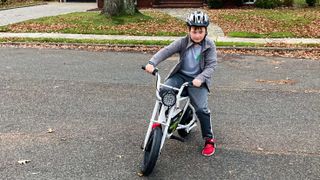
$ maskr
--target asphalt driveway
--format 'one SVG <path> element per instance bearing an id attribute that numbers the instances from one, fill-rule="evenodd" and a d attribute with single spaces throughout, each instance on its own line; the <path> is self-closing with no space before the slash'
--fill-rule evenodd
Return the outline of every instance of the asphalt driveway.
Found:
<path id="1" fill-rule="evenodd" d="M 5 179 L 141 179 L 136 175 L 142 158 L 140 146 L 154 102 L 154 78 L 140 70 L 140 65 L 145 64 L 152 55 L 140 53 L 108 52 L 94 52 L 67 50 L 0 48 L 0 56 L 0 178 Z M 214 77 L 215 81 L 209 101 L 213 116 L 213 126 L 218 142 L 218 148 L 215 156 L 208 158 L 199 155 L 203 144 L 199 129 L 195 130 L 189 139 L 184 143 L 172 140 L 167 141 L 154 172 L 151 176 L 155 179 L 320 179 L 320 137 L 319 133 L 320 123 L 320 65 L 319 61 L 284 58 L 230 55 L 219 55 L 219 64 Z M 160 71 L 164 77 L 174 63 L 174 57 L 160 65 Z M 32 160 L 23 166 L 17 162 L 21 160 Z M 53 129 L 50 134 L 47 129 Z"/>

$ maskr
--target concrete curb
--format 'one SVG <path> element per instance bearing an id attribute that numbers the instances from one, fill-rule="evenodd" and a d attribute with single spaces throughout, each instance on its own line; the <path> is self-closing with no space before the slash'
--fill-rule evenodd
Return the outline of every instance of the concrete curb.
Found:
<path id="1" fill-rule="evenodd" d="M 52 33 L 0 33 L 0 38 L 55 38 L 78 39 L 83 39 L 106 40 L 143 40 L 166 41 L 174 41 L 180 37 L 166 36 L 138 36 L 116 35 L 106 35 L 84 34 L 74 34 Z M 242 38 L 222 37 L 211 37 L 213 41 L 220 42 L 235 42 L 254 43 L 258 43 L 262 44 L 273 43 L 296 44 L 320 44 L 320 38 Z"/>
<path id="2" fill-rule="evenodd" d="M 84 39 L 105 40 L 153 40 L 158 41 L 156 40 L 163 41 L 173 41 L 179 38 L 180 37 L 166 36 L 137 36 L 117 35 L 105 35 L 85 34 L 72 34 L 52 33 L 1 33 L 0 31 L 0 38 L 55 38 L 76 39 Z"/>
<path id="3" fill-rule="evenodd" d="M 240 42 L 259 43 L 265 44 L 269 43 L 276 43 L 295 44 L 320 44 L 320 38 L 244 38 L 226 37 L 218 37 L 217 36 L 216 41 L 221 42 Z"/>
<path id="4" fill-rule="evenodd" d="M 101 47 L 107 47 L 134 48 L 161 48 L 165 46 L 161 45 L 142 45 L 122 44 L 100 44 L 80 43 L 58 43 L 32 42 L 0 42 L 0 46 L 15 46 L 34 45 L 38 45 L 67 46 L 80 46 Z M 291 48 L 283 47 L 285 48 L 279 47 L 239 47 L 217 46 L 217 49 L 226 50 L 250 50 L 255 51 L 253 50 L 260 51 L 320 51 L 320 48 L 294 48 L 296 47 Z"/>

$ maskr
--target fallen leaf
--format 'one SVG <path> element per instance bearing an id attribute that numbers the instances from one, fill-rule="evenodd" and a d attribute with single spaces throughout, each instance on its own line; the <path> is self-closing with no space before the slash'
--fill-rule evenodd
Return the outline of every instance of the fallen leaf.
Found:
<path id="1" fill-rule="evenodd" d="M 31 160 L 19 160 L 18 163 L 21 164 L 25 164 L 31 162 Z"/>
<path id="2" fill-rule="evenodd" d="M 271 64 L 276 65 L 278 65 L 282 63 L 281 61 L 277 61 L 273 60 L 272 59 Z"/>
<path id="3" fill-rule="evenodd" d="M 137 175 L 141 177 L 143 176 L 143 173 L 142 172 L 138 172 Z"/>
<path id="4" fill-rule="evenodd" d="M 296 81 L 290 79 L 280 80 L 271 80 L 257 79 L 256 82 L 261 83 L 266 83 L 274 85 L 282 85 L 287 84 L 292 85 L 296 83 Z"/>
<path id="5" fill-rule="evenodd" d="M 320 93 L 320 89 L 307 89 L 309 90 L 305 90 L 304 93 Z"/>
<path id="6" fill-rule="evenodd" d="M 137 45 L 133 46 L 119 45 L 121 46 L 113 45 L 102 45 L 70 44 L 48 43 L 12 43 L 9 42 L 5 43 L 0 43 L 0 47 L 16 47 L 23 48 L 56 49 L 67 49 L 84 50 L 98 52 L 110 51 L 123 52 L 137 52 L 150 53 L 154 53 L 161 49 L 164 46 L 142 46 L 144 45 L 139 46 Z M 320 44 L 319 47 L 311 50 L 297 50 L 293 51 L 287 50 L 277 50 L 263 49 L 259 50 L 247 49 L 223 49 L 217 48 L 218 53 L 223 54 L 241 54 L 246 55 L 269 56 L 274 56 L 283 57 L 296 58 L 307 59 L 320 60 Z M 297 45 L 292 45 L 291 43 L 290 48 L 300 47 Z M 273 44 L 274 48 L 278 44 Z"/>

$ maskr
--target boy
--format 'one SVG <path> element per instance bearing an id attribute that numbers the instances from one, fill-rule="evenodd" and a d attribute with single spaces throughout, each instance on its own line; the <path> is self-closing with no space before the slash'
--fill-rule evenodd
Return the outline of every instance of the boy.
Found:
<path id="1" fill-rule="evenodd" d="M 209 88 L 211 84 L 211 78 L 217 63 L 216 48 L 214 42 L 213 42 L 207 38 L 207 28 L 209 24 L 209 18 L 206 13 L 200 11 L 196 11 L 187 16 L 188 35 L 175 41 L 168 46 L 162 49 L 151 58 L 146 66 L 146 72 L 152 73 L 154 69 L 159 63 L 176 53 L 180 53 L 180 57 L 179 61 L 171 71 L 165 82 L 166 85 L 168 85 L 180 88 L 183 83 L 191 80 L 194 86 L 188 88 L 187 92 L 194 107 L 201 126 L 202 136 L 206 142 L 202 151 L 202 155 L 207 156 L 213 155 L 215 151 L 215 141 L 211 125 L 210 111 L 208 108 L 208 98 Z"/>

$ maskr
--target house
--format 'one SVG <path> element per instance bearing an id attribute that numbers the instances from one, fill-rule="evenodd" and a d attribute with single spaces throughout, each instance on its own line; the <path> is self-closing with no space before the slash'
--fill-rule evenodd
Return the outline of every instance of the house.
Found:
<path id="1" fill-rule="evenodd" d="M 203 7 L 203 6 L 205 2 L 204 0 L 137 0 L 137 6 L 141 8 L 162 8 L 186 8 L 199 7 Z"/>
<path id="2" fill-rule="evenodd" d="M 137 7 L 140 8 L 197 8 L 205 6 L 207 4 L 207 0 L 136 0 Z M 102 9 L 103 8 L 104 0 L 97 0 L 98 6 L 98 8 Z M 242 0 L 243 4 L 252 4 L 257 0 Z M 229 0 L 231 1 L 226 1 L 226 6 L 234 6 L 235 1 L 233 0 Z"/>
<path id="3" fill-rule="evenodd" d="M 140 8 L 186 8 L 199 7 L 203 7 L 204 4 L 206 0 L 136 0 L 137 7 Z M 103 8 L 104 0 L 97 0 L 99 9 L 100 8 Z"/>

